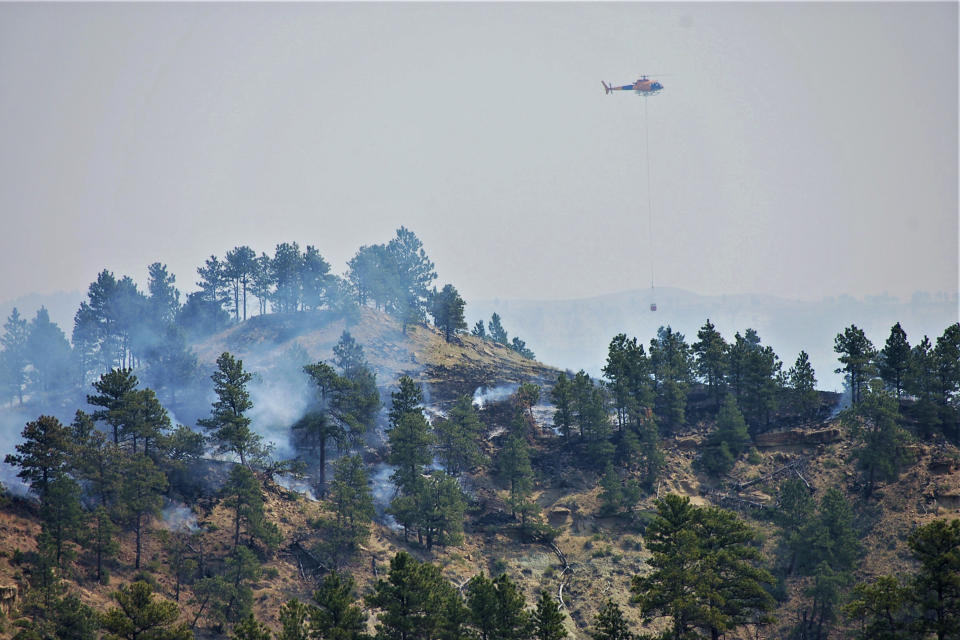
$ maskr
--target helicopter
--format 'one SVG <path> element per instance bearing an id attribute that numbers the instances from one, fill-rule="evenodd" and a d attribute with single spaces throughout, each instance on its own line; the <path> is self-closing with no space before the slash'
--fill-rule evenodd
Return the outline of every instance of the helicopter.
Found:
<path id="1" fill-rule="evenodd" d="M 601 81 L 607 95 L 614 91 L 624 91 L 633 90 L 639 95 L 654 95 L 663 89 L 663 85 L 659 81 L 650 80 L 647 75 L 642 75 L 635 83 L 621 86 L 613 86 Z"/>

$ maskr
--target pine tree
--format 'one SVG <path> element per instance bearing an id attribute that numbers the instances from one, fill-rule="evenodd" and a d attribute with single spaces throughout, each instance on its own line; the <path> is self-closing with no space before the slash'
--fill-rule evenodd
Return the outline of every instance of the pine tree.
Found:
<path id="1" fill-rule="evenodd" d="M 276 525 L 268 521 L 263 507 L 264 501 L 260 482 L 249 468 L 242 465 L 235 465 L 221 491 L 225 506 L 233 511 L 234 516 L 233 547 L 234 553 L 241 544 L 241 533 L 246 533 L 251 543 L 257 541 L 271 548 L 279 544 L 280 536 Z"/>
<path id="2" fill-rule="evenodd" d="M 135 390 L 139 383 L 137 378 L 130 369 L 113 369 L 101 376 L 99 380 L 93 383 L 93 387 L 98 391 L 98 395 L 87 395 L 87 403 L 102 408 L 91 413 L 93 420 L 105 422 L 112 429 L 114 444 L 120 444 L 123 427 L 129 419 L 128 410 L 130 405 L 129 400 L 129 394 Z"/>
<path id="3" fill-rule="evenodd" d="M 502 326 L 500 317 L 497 313 L 493 313 L 488 324 L 489 335 L 491 340 L 496 343 L 506 346 L 509 344 L 507 331 Z"/>
<path id="4" fill-rule="evenodd" d="M 772 576 L 759 565 L 760 555 L 755 545 L 757 534 L 730 512 L 710 507 L 702 508 L 691 505 L 688 498 L 670 494 L 656 502 L 657 516 L 646 529 L 647 546 L 653 555 L 649 562 L 654 572 L 645 576 L 635 576 L 631 588 L 641 604 L 645 620 L 662 615 L 671 617 L 671 628 L 663 637 L 676 639 L 702 637 L 697 629 L 707 631 L 713 637 L 759 618 L 764 619 L 775 602 L 762 586 L 773 582 Z"/>
<path id="5" fill-rule="evenodd" d="M 877 481 L 891 481 L 896 479 L 909 458 L 906 448 L 910 440 L 909 435 L 899 426 L 897 400 L 885 389 L 879 381 L 872 381 L 866 394 L 855 410 L 855 415 L 864 420 L 863 424 L 856 422 L 854 431 L 863 438 L 863 444 L 856 452 L 858 465 L 865 474 L 865 491 L 867 496 L 871 495 Z"/>
<path id="6" fill-rule="evenodd" d="M 839 360 L 843 366 L 835 371 L 844 374 L 851 390 L 853 406 L 859 404 L 863 390 L 876 371 L 873 363 L 876 353 L 874 346 L 861 329 L 853 324 L 835 337 L 834 351 L 839 354 Z"/>
<path id="7" fill-rule="evenodd" d="M 698 332 L 698 341 L 692 344 L 692 352 L 695 356 L 697 373 L 707 386 L 708 391 L 714 402 L 716 410 L 719 411 L 723 395 L 723 385 L 726 372 L 725 366 L 729 347 L 713 324 L 708 319 Z"/>
<path id="8" fill-rule="evenodd" d="M 462 541 L 464 514 L 466 507 L 466 499 L 456 479 L 448 475 L 443 470 L 436 470 L 429 473 L 419 484 L 416 497 L 417 505 L 418 536 L 423 535 L 428 550 L 432 549 L 434 544 L 446 545 L 457 544 Z"/>
<path id="9" fill-rule="evenodd" d="M 4 325 L 4 333 L 0 340 L 3 350 L 0 354 L 0 365 L 2 369 L 0 379 L 5 382 L 7 397 L 14 395 L 18 397 L 19 404 L 23 406 L 23 391 L 27 381 L 26 368 L 29 362 L 27 349 L 29 337 L 29 331 L 26 318 L 21 317 L 18 310 L 15 306 Z"/>
<path id="10" fill-rule="evenodd" d="M 331 284 L 330 264 L 323 258 L 315 247 L 308 245 L 305 250 L 301 272 L 302 303 L 304 308 L 316 310 L 329 302 L 328 290 Z"/>
<path id="11" fill-rule="evenodd" d="M 794 365 L 789 369 L 787 377 L 794 405 L 803 417 L 813 417 L 819 405 L 819 396 L 816 390 L 816 380 L 813 368 L 805 351 L 801 351 Z"/>
<path id="12" fill-rule="evenodd" d="M 119 606 L 108 611 L 101 619 L 101 628 L 106 631 L 105 640 L 142 640 L 146 638 L 153 640 L 189 640 L 194 637 L 186 624 L 176 624 L 179 614 L 179 609 L 174 603 L 153 598 L 153 588 L 147 582 L 137 581 L 128 586 L 123 585 L 112 594 Z"/>
<path id="13" fill-rule="evenodd" d="M 258 316 L 267 313 L 268 303 L 272 297 L 272 291 L 274 283 L 270 268 L 270 258 L 267 254 L 262 252 L 255 260 L 252 266 L 250 288 L 251 293 L 258 299 Z"/>
<path id="14" fill-rule="evenodd" d="M 75 480 L 63 473 L 57 473 L 50 482 L 41 504 L 40 515 L 44 530 L 48 532 L 55 549 L 55 562 L 62 569 L 66 561 L 75 557 L 72 549 L 67 550 L 66 543 L 79 541 L 84 523 L 84 515 L 81 505 L 81 489 Z"/>
<path id="15" fill-rule="evenodd" d="M 655 411 L 658 423 L 670 431 L 685 424 L 686 419 L 685 415 L 688 389 L 692 379 L 693 357 L 683 335 L 668 326 L 659 328 L 655 339 L 651 340 L 649 354 L 654 383 L 655 403 Z"/>
<path id="16" fill-rule="evenodd" d="M 104 565 L 114 559 L 119 548 L 116 536 L 118 530 L 106 508 L 99 505 L 94 511 L 90 519 L 90 526 L 85 543 L 86 549 L 92 554 L 95 567 L 95 578 L 99 584 L 106 584 L 108 574 Z"/>
<path id="17" fill-rule="evenodd" d="M 326 557 L 331 558 L 332 563 L 337 566 L 352 555 L 369 536 L 370 524 L 374 514 L 373 498 L 368 483 L 362 460 L 359 455 L 341 457 L 334 465 L 334 478 L 331 484 L 328 497 L 335 515 L 334 519 L 328 523 L 330 531 L 321 544 L 320 551 Z"/>
<path id="18" fill-rule="evenodd" d="M 337 343 L 333 348 L 334 359 L 334 363 L 347 377 L 352 372 L 362 367 L 368 367 L 363 348 L 353 337 L 348 330 L 344 330 L 341 335 Z"/>
<path id="19" fill-rule="evenodd" d="M 487 336 L 484 324 L 482 320 L 478 320 L 471 331 L 472 335 L 481 339 L 486 339 Z"/>
<path id="20" fill-rule="evenodd" d="M 902 584 L 895 576 L 880 576 L 872 583 L 860 583 L 855 585 L 849 602 L 844 607 L 844 611 L 848 618 L 859 622 L 859 629 L 855 637 L 862 640 L 906 640 L 914 636 L 911 632 L 910 626 L 911 612 L 909 608 L 912 591 L 909 586 Z"/>
<path id="21" fill-rule="evenodd" d="M 717 476 L 728 473 L 734 466 L 738 457 L 747 450 L 750 440 L 746 425 L 733 396 L 728 394 L 717 417 L 716 428 L 707 438 L 704 444 L 704 449 L 698 464 L 710 474 Z"/>
<path id="22" fill-rule="evenodd" d="M 260 436 L 250 429 L 251 419 L 244 414 L 253 407 L 246 386 L 252 378 L 251 374 L 244 371 L 242 360 L 236 359 L 228 352 L 224 352 L 217 360 L 217 370 L 210 376 L 214 383 L 214 390 L 218 399 L 213 404 L 210 418 L 198 419 L 198 424 L 209 431 L 218 451 L 222 453 L 229 452 L 237 455 L 242 465 L 247 465 L 247 459 L 256 460 L 263 457 L 264 453 Z"/>
<path id="23" fill-rule="evenodd" d="M 55 417 L 42 415 L 37 420 L 27 423 L 21 435 L 23 442 L 14 446 L 18 454 L 6 454 L 4 463 L 21 468 L 17 475 L 26 482 L 42 502 L 46 497 L 51 482 L 66 471 L 73 447 L 69 430 L 60 423 Z"/>
<path id="24" fill-rule="evenodd" d="M 598 613 L 595 619 L 594 630 L 591 634 L 592 640 L 636 640 L 636 636 L 631 632 L 620 608 L 621 607 L 609 599 L 604 606 Z"/>
<path id="25" fill-rule="evenodd" d="M 271 634 L 268 628 L 257 620 L 253 613 L 249 613 L 246 618 L 236 624 L 233 629 L 233 633 L 230 636 L 230 640 L 271 640 Z"/>
<path id="26" fill-rule="evenodd" d="M 71 354 L 70 345 L 61 329 L 50 320 L 48 312 L 45 307 L 41 307 L 29 325 L 26 346 L 26 353 L 33 370 L 30 375 L 31 386 L 41 391 L 46 392 L 64 388 L 69 382 L 69 373 Z"/>
<path id="27" fill-rule="evenodd" d="M 351 574 L 332 571 L 325 576 L 319 587 L 313 594 L 313 604 L 309 609 L 309 625 L 311 637 L 327 640 L 362 640 L 368 637 L 365 635 L 367 615 L 356 603 L 355 582 Z"/>
<path id="28" fill-rule="evenodd" d="M 876 356 L 878 373 L 888 388 L 894 391 L 899 401 L 910 366 L 911 349 L 906 334 L 898 321 L 892 328 L 884 347 Z"/>
<path id="29" fill-rule="evenodd" d="M 465 303 L 453 285 L 447 283 L 439 293 L 435 288 L 431 297 L 432 301 L 430 313 L 434 319 L 434 324 L 444 332 L 445 341 L 449 342 L 452 336 L 467 328 L 464 313 Z"/>
<path id="30" fill-rule="evenodd" d="M 502 480 L 508 484 L 509 490 L 509 501 L 514 517 L 519 513 L 524 514 L 524 507 L 527 502 L 532 491 L 533 473 L 529 456 L 529 449 L 525 439 L 519 434 L 512 434 L 508 439 L 501 451 L 498 460 L 499 474 Z"/>
<path id="31" fill-rule="evenodd" d="M 449 475 L 458 476 L 463 471 L 471 469 L 483 461 L 480 443 L 484 428 L 470 396 L 462 395 L 448 413 L 447 417 L 437 420 L 434 426 L 438 458 Z"/>
<path id="32" fill-rule="evenodd" d="M 914 581 L 915 596 L 921 617 L 917 620 L 918 631 L 925 636 L 932 633 L 940 640 L 956 638 L 960 624 L 960 520 L 949 521 L 938 519 L 913 531 L 908 538 L 908 544 L 920 566 Z"/>
<path id="33" fill-rule="evenodd" d="M 145 518 L 159 516 L 162 502 L 162 493 L 167 489 L 167 480 L 163 473 L 157 469 L 152 460 L 144 454 L 134 453 L 123 460 L 123 478 L 118 495 L 123 517 L 135 533 L 136 545 L 135 568 L 140 569 Z"/>
<path id="34" fill-rule="evenodd" d="M 937 340 L 934 350 L 934 356 L 939 387 L 939 400 L 940 420 L 945 435 L 955 441 L 960 439 L 960 348 L 960 323 L 952 323 Z"/>
<path id="35" fill-rule="evenodd" d="M 273 310 L 280 313 L 291 313 L 299 310 L 301 300 L 302 284 L 301 278 L 303 266 L 303 256 L 297 242 L 291 243 L 283 243 L 276 245 L 274 256 L 270 262 L 270 270 L 275 288 L 272 296 Z"/>
<path id="36" fill-rule="evenodd" d="M 368 606 L 379 609 L 377 631 L 377 638 L 385 640 L 428 640 L 436 637 L 437 631 L 442 625 L 447 601 L 452 598 L 458 598 L 459 594 L 442 576 L 438 567 L 429 563 L 421 563 L 405 552 L 400 551 L 391 561 L 387 580 L 380 579 L 375 583 L 372 593 L 366 596 L 365 600 Z"/>
<path id="37" fill-rule="evenodd" d="M 156 326 L 162 327 L 173 323 L 180 308 L 180 293 L 175 285 L 176 277 L 167 271 L 167 266 L 158 262 L 148 265 L 148 305 L 151 317 Z"/>
<path id="38" fill-rule="evenodd" d="M 541 590 L 537 604 L 532 616 L 533 636 L 536 640 L 561 640 L 569 636 L 563 624 L 564 616 L 560 609 L 558 602 L 545 590 Z"/>

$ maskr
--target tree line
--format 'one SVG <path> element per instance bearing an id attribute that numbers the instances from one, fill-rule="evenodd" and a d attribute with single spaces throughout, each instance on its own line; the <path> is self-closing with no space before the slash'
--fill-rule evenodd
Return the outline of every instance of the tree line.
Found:
<path id="1" fill-rule="evenodd" d="M 196 291 L 184 296 L 176 285 L 176 278 L 161 261 L 149 264 L 146 290 L 141 290 L 131 276 L 118 276 L 104 269 L 89 286 L 86 298 L 77 310 L 69 338 L 42 307 L 30 321 L 14 309 L 6 320 L 0 340 L 0 395 L 23 404 L 24 393 L 58 394 L 82 386 L 114 368 L 133 369 L 166 399 L 174 400 L 178 389 L 189 388 L 198 377 L 197 363 L 189 344 L 246 319 L 255 307 L 257 315 L 323 311 L 354 322 L 360 307 L 369 306 L 388 312 L 406 327 L 427 322 L 428 314 L 448 342 L 467 329 L 464 313 L 465 303 L 452 283 L 436 289 L 436 270 L 415 233 L 401 226 L 389 243 L 360 247 L 343 276 L 335 274 L 316 246 L 287 242 L 276 245 L 272 256 L 245 245 L 232 248 L 222 256 L 212 255 L 197 270 Z M 491 320 L 491 339 L 531 359 L 535 356 L 517 336 L 509 342 L 496 313 Z"/>

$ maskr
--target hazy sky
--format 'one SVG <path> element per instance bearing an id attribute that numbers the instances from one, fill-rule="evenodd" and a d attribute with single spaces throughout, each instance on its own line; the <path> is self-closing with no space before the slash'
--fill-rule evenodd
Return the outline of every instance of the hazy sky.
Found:
<path id="1" fill-rule="evenodd" d="M 291 4 L 1 4 L 0 14 L 0 301 L 31 292 L 84 289 L 103 267 L 145 283 L 147 263 L 167 262 L 183 290 L 192 290 L 198 264 L 241 243 L 269 252 L 283 240 L 316 245 L 339 273 L 359 245 L 386 242 L 401 223 L 417 232 L 444 282 L 453 282 L 466 298 L 570 298 L 649 286 L 652 254 L 656 283 L 706 294 L 754 292 L 803 297 L 958 290 L 958 4 L 886 3 Z M 656 76 L 666 89 L 649 100 L 627 93 L 605 96 L 600 81 L 630 83 L 642 72 Z M 650 193 L 644 147 L 645 110 L 649 127 Z"/>

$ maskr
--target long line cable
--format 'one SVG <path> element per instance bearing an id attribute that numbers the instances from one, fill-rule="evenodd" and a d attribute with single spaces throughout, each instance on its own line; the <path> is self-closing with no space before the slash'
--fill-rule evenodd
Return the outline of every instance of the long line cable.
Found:
<path id="1" fill-rule="evenodd" d="M 647 183 L 646 187 L 648 204 L 648 227 L 650 267 L 651 295 L 654 290 L 654 262 L 653 253 L 654 247 L 653 238 L 652 215 L 652 201 L 651 194 L 649 140 L 647 105 L 648 98 L 644 95 L 644 114 L 645 136 L 646 168 L 646 173 Z"/>

